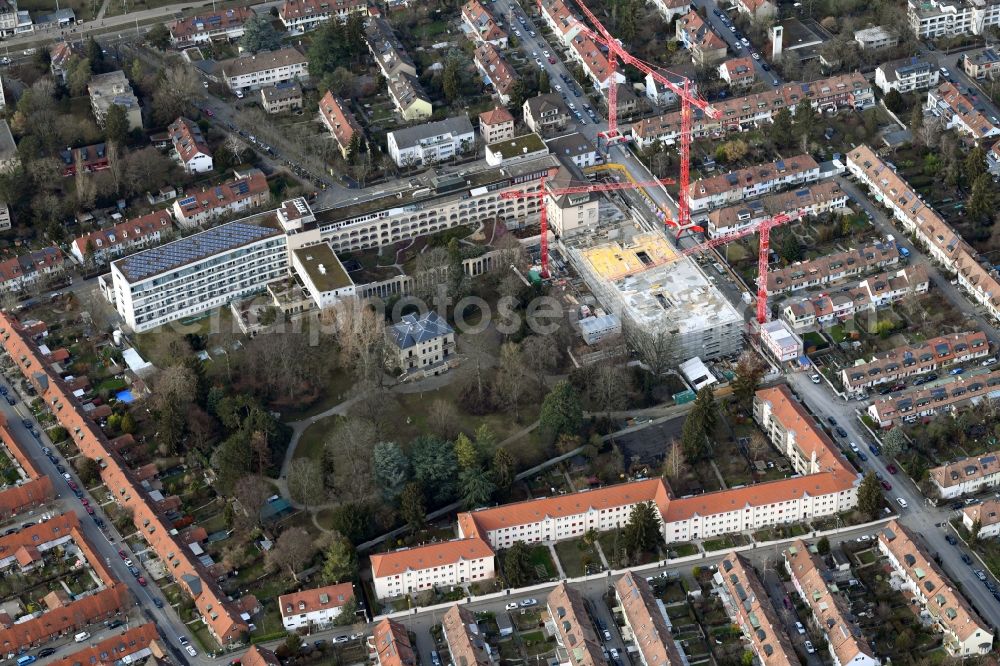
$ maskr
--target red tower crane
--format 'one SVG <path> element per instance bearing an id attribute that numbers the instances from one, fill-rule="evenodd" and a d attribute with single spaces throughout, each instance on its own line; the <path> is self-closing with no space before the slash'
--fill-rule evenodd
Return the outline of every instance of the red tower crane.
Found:
<path id="1" fill-rule="evenodd" d="M 692 136 L 692 107 L 697 107 L 709 118 L 719 118 L 721 114 L 696 94 L 689 89 L 689 79 L 682 78 L 682 83 L 678 85 L 663 75 L 653 66 L 627 52 L 619 42 L 603 25 L 581 0 L 576 0 L 578 5 L 597 33 L 582 25 L 582 29 L 593 39 L 607 46 L 609 58 L 610 82 L 608 93 L 608 130 L 599 134 L 608 146 L 625 140 L 617 128 L 617 106 L 616 59 L 620 59 L 623 64 L 631 65 L 648 75 L 678 96 L 681 102 L 680 153 L 680 170 L 677 225 L 678 235 L 693 226 L 691 222 L 689 199 L 690 167 L 690 147 Z M 540 12 L 542 0 L 538 0 Z"/>
<path id="2" fill-rule="evenodd" d="M 767 307 L 767 278 L 769 262 L 770 233 L 773 228 L 800 219 L 806 212 L 801 209 L 792 213 L 775 215 L 733 233 L 722 235 L 681 251 L 678 256 L 686 256 L 698 253 L 756 233 L 759 234 L 759 244 L 757 290 L 757 318 L 758 324 L 764 324 L 768 319 L 769 311 Z"/>
<path id="3" fill-rule="evenodd" d="M 534 197 L 541 198 L 548 196 L 558 196 L 570 194 L 597 192 L 606 192 L 633 189 L 639 189 L 676 183 L 674 179 L 663 179 L 643 182 L 609 183 L 590 184 L 557 188 L 546 188 L 546 179 L 543 175 L 539 180 L 539 191 L 511 190 L 500 193 L 500 199 L 510 199 Z M 547 207 L 543 200 L 540 212 L 541 242 L 540 254 L 541 258 L 541 274 L 543 278 L 549 278 L 548 263 L 548 233 Z"/>

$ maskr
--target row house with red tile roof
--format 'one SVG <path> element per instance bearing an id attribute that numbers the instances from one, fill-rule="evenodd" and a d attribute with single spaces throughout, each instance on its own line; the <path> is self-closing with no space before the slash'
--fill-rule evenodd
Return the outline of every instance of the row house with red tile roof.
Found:
<path id="1" fill-rule="evenodd" d="M 185 171 L 192 174 L 210 172 L 213 168 L 213 160 L 212 153 L 199 127 L 187 118 L 180 117 L 168 126 L 167 132 L 173 147 L 173 154 L 175 158 Z"/>
<path id="2" fill-rule="evenodd" d="M 169 655 L 159 636 L 156 625 L 152 623 L 146 623 L 129 629 L 93 644 L 65 655 L 53 663 L 63 665 L 130 664 L 144 663 L 149 657 L 159 660 L 165 660 Z"/>
<path id="3" fill-rule="evenodd" d="M 67 432 L 81 454 L 101 463 L 101 479 L 118 505 L 131 512 L 135 527 L 162 562 L 165 571 L 193 601 L 196 611 L 213 637 L 223 646 L 243 642 L 249 629 L 246 618 L 258 609 L 257 600 L 250 594 L 234 602 L 217 586 L 216 579 L 222 572 L 206 568 L 197 555 L 182 539 L 172 522 L 161 514 L 155 503 L 95 423 L 86 413 L 61 378 L 46 363 L 34 342 L 27 338 L 19 323 L 9 315 L 0 312 L 0 338 L 3 348 L 35 390 L 38 396 Z M 114 593 L 115 599 L 109 599 L 93 612 L 97 615 L 107 616 L 115 612 L 115 604 L 120 606 L 128 595 L 123 585 L 103 591 L 99 594 Z M 47 630 L 50 634 L 61 633 L 79 626 L 78 614 L 72 613 L 64 627 Z M 5 645 L 5 629 L 0 631 L 0 647 Z M 96 599 L 95 595 L 75 603 Z"/>
<path id="4" fill-rule="evenodd" d="M 993 450 L 979 455 L 962 458 L 931 469 L 929 473 L 929 478 L 942 499 L 953 499 L 962 495 L 976 493 L 986 488 L 993 488 L 1000 484 L 1000 450 Z"/>
<path id="5" fill-rule="evenodd" d="M 956 129 L 962 134 L 970 136 L 976 141 L 1000 135 L 1000 128 L 993 124 L 986 116 L 979 112 L 975 106 L 968 98 L 961 94 L 956 86 L 949 82 L 944 82 L 937 87 L 929 89 L 927 94 L 926 109 L 942 119 L 946 129 Z"/>
<path id="6" fill-rule="evenodd" d="M 959 284 L 973 300 L 981 305 L 996 319 L 1000 319 L 1000 280 L 995 272 L 981 265 L 976 251 L 929 206 L 925 204 L 916 192 L 868 146 L 862 145 L 851 150 L 847 156 L 848 171 L 870 190 L 876 200 L 892 211 L 894 217 L 901 222 L 907 232 L 914 235 L 935 259 L 956 275 Z"/>
<path id="7" fill-rule="evenodd" d="M 820 169 L 818 163 L 809 154 L 802 154 L 772 162 L 759 164 L 722 174 L 696 180 L 689 185 L 689 200 L 692 211 L 700 211 L 724 206 L 761 196 L 788 187 L 816 181 L 820 179 Z"/>
<path id="8" fill-rule="evenodd" d="M 448 649 L 452 664 L 464 666 L 490 666 L 493 662 L 491 647 L 487 641 L 484 632 L 478 625 L 475 613 L 464 605 L 456 604 L 450 607 L 443 617 L 441 625 L 443 637 Z"/>
<path id="9" fill-rule="evenodd" d="M 713 102 L 712 106 L 722 114 L 718 120 L 708 118 L 698 111 L 693 115 L 692 132 L 695 137 L 722 136 L 724 131 L 740 131 L 750 129 L 772 121 L 772 115 L 787 107 L 794 115 L 794 109 L 800 102 L 808 101 L 814 109 L 822 111 L 834 111 L 845 108 L 863 109 L 874 105 L 875 99 L 871 83 L 861 73 L 849 73 L 807 83 L 789 83 L 767 91 L 746 96 Z M 676 111 L 643 120 L 630 126 L 633 138 L 641 148 L 660 141 L 670 144 L 676 142 L 680 132 L 680 112 Z"/>
<path id="10" fill-rule="evenodd" d="M 9 428 L 6 418 L 0 415 L 0 440 L 11 458 L 16 461 L 22 472 L 22 478 L 20 482 L 0 491 L 0 519 L 7 520 L 26 511 L 34 510 L 54 498 L 55 494 L 51 478 L 38 469 L 29 456 L 24 453 L 20 444 Z"/>
<path id="11" fill-rule="evenodd" d="M 366 0 L 284 0 L 278 11 L 278 17 L 290 35 L 297 35 L 315 29 L 321 24 L 334 18 L 345 22 L 351 14 L 368 15 L 368 6 Z"/>
<path id="12" fill-rule="evenodd" d="M 19 292 L 49 277 L 55 277 L 63 273 L 65 262 L 65 256 L 60 248 L 53 246 L 38 250 L 0 262 L 0 292 Z"/>
<path id="13" fill-rule="evenodd" d="M 879 242 L 860 248 L 854 248 L 809 260 L 796 262 L 784 268 L 769 270 L 767 290 L 771 294 L 782 294 L 825 285 L 845 279 L 862 275 L 872 270 L 885 268 L 898 263 L 901 257 L 894 242 Z"/>
<path id="14" fill-rule="evenodd" d="M 914 265 L 893 272 L 883 273 L 863 279 L 856 287 L 833 293 L 822 293 L 791 302 L 782 309 L 782 318 L 797 332 L 816 326 L 832 325 L 846 320 L 862 312 L 873 312 L 878 309 L 899 301 L 908 296 L 926 293 L 930 287 L 926 269 L 923 265 Z"/>
<path id="15" fill-rule="evenodd" d="M 111 227 L 87 233 L 75 238 L 70 246 L 73 257 L 82 264 L 89 260 L 97 264 L 104 264 L 110 259 L 143 247 L 159 243 L 173 232 L 173 220 L 168 210 L 162 210 L 119 223 Z"/>
<path id="16" fill-rule="evenodd" d="M 241 38 L 244 33 L 244 23 L 256 14 L 253 9 L 247 6 L 240 6 L 218 11 L 202 14 L 178 20 L 169 25 L 172 45 L 179 48 L 208 42 L 219 39 L 234 40 Z"/>
<path id="17" fill-rule="evenodd" d="M 976 527 L 977 521 L 979 529 L 977 533 L 979 539 L 985 539 L 1000 536 L 1000 500 L 994 499 L 988 499 L 980 503 L 964 507 L 962 511 L 962 522 L 971 534 Z"/>
<path id="18" fill-rule="evenodd" d="M 270 194 L 266 177 L 262 172 L 256 169 L 252 169 L 243 176 L 214 187 L 188 190 L 174 202 L 172 210 L 175 218 L 182 227 L 193 227 L 219 217 L 244 213 L 260 208 L 270 200 Z"/>
<path id="19" fill-rule="evenodd" d="M 793 666 L 801 663 L 781 620 L 769 598 L 767 591 L 748 560 L 736 553 L 728 554 L 719 564 L 714 579 L 727 614 L 740 629 L 761 666 Z"/>
<path id="20" fill-rule="evenodd" d="M 738 11 L 748 16 L 753 21 L 772 17 L 777 14 L 777 7 L 775 3 L 770 0 L 736 0 L 735 5 Z"/>
<path id="21" fill-rule="evenodd" d="M 653 0 L 653 5 L 663 17 L 665 21 L 670 22 L 676 17 L 682 16 L 688 13 L 691 5 L 690 0 Z"/>
<path id="22" fill-rule="evenodd" d="M 672 632 L 665 619 L 665 614 L 660 610 L 659 601 L 653 593 L 649 584 L 644 578 L 629 571 L 614 583 L 615 595 L 624 624 L 620 629 L 628 651 L 632 653 L 632 647 L 637 651 L 644 666 L 667 666 L 675 664 L 683 664 L 684 660 Z"/>
<path id="23" fill-rule="evenodd" d="M 728 84 L 732 88 L 744 88 L 752 86 L 756 79 L 754 62 L 752 58 L 747 57 L 728 59 L 718 67 L 720 78 Z"/>
<path id="24" fill-rule="evenodd" d="M 943 646 L 950 656 L 962 658 L 991 653 L 994 636 L 992 627 L 982 620 L 953 582 L 932 559 L 909 531 L 897 521 L 893 520 L 878 532 L 878 548 L 887 558 L 905 591 L 909 592 L 929 616 L 934 627 L 944 635 Z"/>
<path id="25" fill-rule="evenodd" d="M 543 19 L 556 36 L 562 41 L 563 45 L 568 47 L 571 42 L 581 31 L 584 26 L 570 9 L 564 0 L 540 0 L 539 5 Z"/>
<path id="26" fill-rule="evenodd" d="M 440 586 L 450 586 L 491 579 L 496 575 L 494 550 L 478 536 L 433 543 L 385 553 L 375 554 L 370 557 L 374 587 L 377 598 L 390 598 L 423 591 Z"/>
<path id="27" fill-rule="evenodd" d="M 353 114 L 346 106 L 344 101 L 334 96 L 332 91 L 327 91 L 319 103 L 319 112 L 320 118 L 336 143 L 342 156 L 346 161 L 350 154 L 351 143 L 355 135 L 363 136 L 361 128 Z"/>
<path id="28" fill-rule="evenodd" d="M 808 216 L 815 217 L 826 213 L 847 212 L 848 196 L 836 181 L 829 180 L 810 184 L 792 190 L 775 193 L 761 198 L 714 210 L 709 213 L 706 228 L 708 235 L 713 238 L 741 231 L 774 215 L 799 213 L 804 217 Z"/>
<path id="29" fill-rule="evenodd" d="M 835 664 L 849 664 L 853 666 L 877 666 L 882 663 L 875 655 L 836 585 L 830 578 L 830 571 L 810 546 L 800 539 L 783 551 L 784 564 L 794 588 L 811 612 L 815 625 L 819 628 L 826 640 L 828 650 Z"/>
<path id="30" fill-rule="evenodd" d="M 895 383 L 916 375 L 927 373 L 949 365 L 987 356 L 990 352 L 988 339 L 983 331 L 972 331 L 941 336 L 912 344 L 900 346 L 875 356 L 869 361 L 859 360 L 855 365 L 841 369 L 841 381 L 847 394 L 854 395 L 866 393 L 869 389 L 878 385 Z"/>
<path id="31" fill-rule="evenodd" d="M 342 608 L 355 597 L 352 583 L 348 582 L 305 590 L 279 596 L 278 603 L 284 628 L 289 631 L 304 629 L 315 630 L 327 628 L 340 616 Z"/>
<path id="32" fill-rule="evenodd" d="M 585 34 L 578 34 L 570 41 L 568 52 L 571 58 L 578 62 L 582 67 L 585 73 L 598 89 L 607 89 L 612 83 L 619 84 L 626 81 L 624 74 L 616 70 L 612 73 L 612 68 L 605 51 L 600 48 L 595 41 Z"/>
<path id="33" fill-rule="evenodd" d="M 483 42 L 475 49 L 474 61 L 483 78 L 494 86 L 497 97 L 501 103 L 506 104 L 510 103 L 519 78 L 515 70 L 510 65 L 497 48 L 488 42 Z"/>
<path id="34" fill-rule="evenodd" d="M 1000 390 L 1000 370 L 984 374 L 971 376 L 959 376 L 949 382 L 927 388 L 921 387 L 896 396 L 883 396 L 875 399 L 869 406 L 867 410 L 870 417 L 883 428 L 887 428 L 900 421 L 912 423 L 919 419 L 930 417 L 938 413 L 955 413 L 969 404 L 973 404 L 995 393 Z"/>
<path id="35" fill-rule="evenodd" d="M 374 627 L 372 635 L 368 637 L 367 642 L 370 659 L 378 666 L 416 666 L 417 658 L 406 627 L 402 624 L 386 617 Z"/>
<path id="36" fill-rule="evenodd" d="M 499 48 L 506 48 L 508 39 L 507 33 L 499 27 L 493 16 L 484 5 L 477 0 L 468 0 L 462 9 L 462 20 L 471 32 L 476 43 L 487 43 Z"/>
<path id="37" fill-rule="evenodd" d="M 680 42 L 690 51 L 692 60 L 698 67 L 710 67 L 718 64 L 726 58 L 727 50 L 726 43 L 698 13 L 692 10 L 677 20 L 675 26 L 675 38 Z"/>
<path id="38" fill-rule="evenodd" d="M 91 173 L 105 170 L 109 168 L 109 161 L 105 143 L 99 143 L 72 149 L 60 151 L 60 158 L 63 165 L 62 176 L 74 176 L 79 170 L 85 173 Z"/>
<path id="39" fill-rule="evenodd" d="M 675 543 L 837 514 L 855 507 L 860 477 L 785 385 L 756 392 L 754 414 L 766 432 L 770 433 L 776 446 L 788 455 L 798 473 L 796 477 L 677 499 L 662 479 L 637 481 L 547 498 L 524 501 L 461 513 L 457 518 L 458 539 L 371 556 L 377 597 L 389 598 L 439 585 L 451 585 L 493 576 L 493 553 L 518 541 L 530 544 L 579 538 L 591 530 L 606 531 L 625 526 L 635 504 L 651 502 L 659 511 L 665 542 Z"/>
<path id="40" fill-rule="evenodd" d="M 561 665 L 574 666 L 596 666 L 606 664 L 601 641 L 598 637 L 591 618 L 587 603 L 581 592 L 562 581 L 546 597 L 546 609 L 548 616 L 547 626 L 552 630 L 557 643 L 556 657 Z"/>

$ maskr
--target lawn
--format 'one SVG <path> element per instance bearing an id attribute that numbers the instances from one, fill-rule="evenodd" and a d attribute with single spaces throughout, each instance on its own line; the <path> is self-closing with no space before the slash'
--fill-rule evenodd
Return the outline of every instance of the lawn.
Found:
<path id="1" fill-rule="evenodd" d="M 320 398 L 311 404 L 299 410 L 286 409 L 282 414 L 282 420 L 288 422 L 306 419 L 331 409 L 349 397 L 348 393 L 354 385 L 354 381 L 350 374 L 342 370 L 337 370 L 330 373 L 328 382 Z"/>
<path id="2" fill-rule="evenodd" d="M 325 449 L 325 443 L 332 432 L 343 417 L 334 415 L 317 421 L 308 427 L 302 433 L 296 447 L 293 458 L 307 458 L 317 463 L 322 461 Z"/>
<path id="3" fill-rule="evenodd" d="M 667 547 L 671 554 L 671 557 L 685 557 L 697 554 L 699 550 L 695 544 L 687 543 L 670 543 Z"/>
<path id="4" fill-rule="evenodd" d="M 58 6 L 62 9 L 73 9 L 77 19 L 90 20 L 95 16 L 99 10 L 101 4 L 99 0 L 62 0 Z M 45 13 L 54 12 L 56 8 L 56 4 L 50 0 L 22 0 L 15 5 L 18 10 L 26 10 L 31 12 Z"/>
<path id="5" fill-rule="evenodd" d="M 567 541 L 561 541 L 555 544 L 555 549 L 563 569 L 567 576 L 574 577 L 586 575 L 588 565 L 600 565 L 600 559 L 592 546 L 588 545 L 581 538 Z"/>
<path id="6" fill-rule="evenodd" d="M 746 544 L 746 537 L 738 534 L 728 535 L 714 539 L 710 539 L 703 542 L 703 546 L 706 551 L 712 551 L 741 546 Z"/>
<path id="7" fill-rule="evenodd" d="M 546 546 L 535 546 L 530 553 L 530 560 L 535 570 L 536 576 L 539 582 L 551 580 L 557 577 L 557 570 L 552 560 L 549 550 Z"/>

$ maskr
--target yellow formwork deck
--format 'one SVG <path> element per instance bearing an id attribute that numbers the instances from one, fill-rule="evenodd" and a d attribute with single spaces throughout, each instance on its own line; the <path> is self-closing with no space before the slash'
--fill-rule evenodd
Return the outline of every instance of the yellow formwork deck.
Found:
<path id="1" fill-rule="evenodd" d="M 659 235 L 650 233 L 636 236 L 626 246 L 615 242 L 595 246 L 581 251 L 582 255 L 591 265 L 596 273 L 604 279 L 613 281 L 667 262 L 676 258 L 677 254 L 666 239 Z"/>

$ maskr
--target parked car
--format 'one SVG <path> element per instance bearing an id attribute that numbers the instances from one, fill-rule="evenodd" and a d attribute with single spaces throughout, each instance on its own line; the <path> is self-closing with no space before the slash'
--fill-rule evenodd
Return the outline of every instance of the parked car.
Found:
<path id="1" fill-rule="evenodd" d="M 970 555 L 966 553 L 962 553 L 961 558 L 963 562 L 967 565 L 972 565 L 973 561 Z"/>
<path id="2" fill-rule="evenodd" d="M 886 468 L 889 473 L 895 475 L 898 471 L 895 465 L 891 464 L 886 467 Z"/>
<path id="3" fill-rule="evenodd" d="M 848 434 L 842 427 L 838 426 L 834 429 L 839 437 L 845 438 L 849 435 Z"/>
<path id="4" fill-rule="evenodd" d="M 836 420 L 833 416 L 829 416 L 827 419 L 828 423 L 832 426 L 836 426 L 837 425 L 837 421 Z"/>
<path id="5" fill-rule="evenodd" d="M 963 373 L 965 369 L 961 367 L 957 367 L 959 368 L 953 368 L 953 369 L 949 371 L 949 375 L 959 375 Z"/>
<path id="6" fill-rule="evenodd" d="M 808 654 L 815 654 L 815 649 L 811 641 L 807 640 L 804 643 L 805 648 Z"/>
<path id="7" fill-rule="evenodd" d="M 39 651 L 38 657 L 42 658 L 47 657 L 52 655 L 56 652 L 56 648 L 48 647 Z"/>
<path id="8" fill-rule="evenodd" d="M 190 646 L 192 645 L 188 645 L 186 646 L 185 647 L 185 651 L 192 657 L 196 657 L 198 654 L 194 647 Z"/>
<path id="9" fill-rule="evenodd" d="M 505 610 L 516 610 L 518 607 L 518 603 L 516 602 L 510 602 L 505 605 Z"/>
<path id="10" fill-rule="evenodd" d="M 976 577 L 981 581 L 985 582 L 987 580 L 987 576 L 983 570 L 977 570 L 974 572 Z"/>
<path id="11" fill-rule="evenodd" d="M 533 598 L 529 598 L 521 601 L 519 605 L 522 607 L 529 607 L 537 605 L 537 600 Z"/>
<path id="12" fill-rule="evenodd" d="M 156 608 L 163 608 L 164 605 L 162 600 L 158 597 L 154 597 L 153 599 L 153 603 Z"/>
<path id="13" fill-rule="evenodd" d="M 869 443 L 868 447 L 872 454 L 876 456 L 877 457 L 881 455 L 881 452 L 878 446 L 872 443 Z"/>
<path id="14" fill-rule="evenodd" d="M 897 497 L 896 500 L 900 507 L 904 509 L 908 508 L 908 504 L 905 499 L 901 497 Z"/>
<path id="15" fill-rule="evenodd" d="M 947 534 L 946 533 L 945 538 L 948 543 L 952 545 L 956 545 L 957 543 L 957 539 L 951 534 Z"/>
<path id="16" fill-rule="evenodd" d="M 137 577 L 137 581 L 139 585 L 144 587 L 148 584 L 147 583 L 146 579 L 142 576 L 141 575 Z"/>
<path id="17" fill-rule="evenodd" d="M 892 485 L 887 481 L 883 480 L 882 482 L 881 480 L 881 486 L 882 486 L 884 490 L 889 491 L 892 489 Z"/>
<path id="18" fill-rule="evenodd" d="M 798 621 L 795 624 L 796 631 L 801 635 L 805 635 L 806 631 L 802 623 Z"/>
<path id="19" fill-rule="evenodd" d="M 811 381 L 815 384 L 820 384 L 821 380 L 821 378 L 819 374 L 815 373 L 810 376 Z"/>

